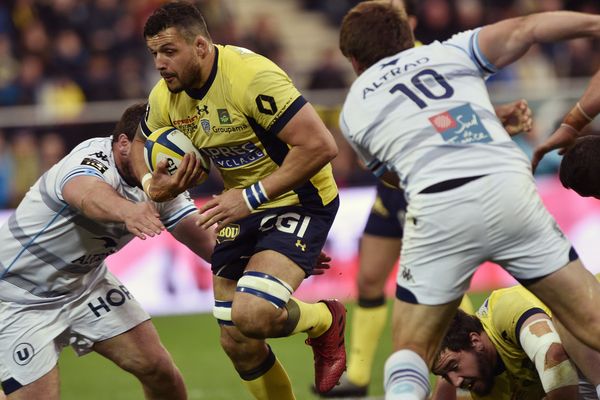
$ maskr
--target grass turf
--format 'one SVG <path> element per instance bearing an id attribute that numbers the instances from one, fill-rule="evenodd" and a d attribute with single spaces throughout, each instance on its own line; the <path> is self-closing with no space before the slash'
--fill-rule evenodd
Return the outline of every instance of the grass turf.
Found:
<path id="1" fill-rule="evenodd" d="M 157 317 L 153 319 L 164 345 L 172 354 L 184 377 L 188 390 L 190 400 L 208 399 L 213 400 L 251 399 L 230 362 L 220 347 L 218 337 L 218 327 L 211 314 L 198 314 L 181 316 Z M 65 349 L 59 361 L 61 377 L 62 400 L 143 400 L 142 388 L 133 376 L 120 370 L 109 361 L 94 353 L 78 358 L 71 349 Z M 310 392 L 309 388 L 313 381 L 312 353 L 309 347 L 304 344 L 304 335 L 296 335 L 290 338 L 274 339 L 269 341 L 274 351 L 285 367 L 292 381 L 297 399 L 312 400 L 319 398 Z M 391 349 L 391 337 L 389 321 L 379 346 L 376 356 L 369 395 L 382 395 L 383 364 Z M 475 307 L 479 306 L 487 294 L 473 294 L 471 298 Z M 352 303 L 347 305 L 351 320 Z"/>

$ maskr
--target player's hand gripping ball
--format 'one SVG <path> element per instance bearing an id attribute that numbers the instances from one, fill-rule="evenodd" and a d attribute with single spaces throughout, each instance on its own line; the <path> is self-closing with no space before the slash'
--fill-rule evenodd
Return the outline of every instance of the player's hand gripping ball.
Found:
<path id="1" fill-rule="evenodd" d="M 201 167 L 203 171 L 196 184 L 200 184 L 207 179 L 210 168 L 210 158 L 201 153 L 187 136 L 172 126 L 158 128 L 148 137 L 145 143 L 145 148 L 144 157 L 146 164 L 150 171 L 154 171 L 158 163 L 163 160 L 167 160 L 167 170 L 171 176 L 176 172 L 183 158 L 186 153 L 194 153 L 197 159 L 201 161 Z"/>

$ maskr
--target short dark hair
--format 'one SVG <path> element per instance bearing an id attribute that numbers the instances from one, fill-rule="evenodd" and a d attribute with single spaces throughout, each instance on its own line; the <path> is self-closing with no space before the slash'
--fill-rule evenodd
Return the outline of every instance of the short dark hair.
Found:
<path id="1" fill-rule="evenodd" d="M 205 20 L 200 11 L 194 4 L 184 1 L 177 1 L 164 4 L 155 10 L 148 18 L 144 26 L 143 35 L 146 38 L 156 35 L 160 32 L 171 27 L 175 27 L 182 35 L 187 42 L 191 43 L 197 35 L 201 35 L 210 41 L 211 39 Z"/>
<path id="2" fill-rule="evenodd" d="M 403 8 L 393 6 L 389 0 L 375 0 L 361 2 L 347 13 L 343 19 L 340 34 L 340 49 L 346 58 L 352 57 L 365 69 L 382 59 L 391 56 L 414 46 L 414 36 L 410 26 L 406 12 Z"/>
<path id="3" fill-rule="evenodd" d="M 448 330 L 444 338 L 443 338 L 440 350 L 446 350 L 454 351 L 469 350 L 472 348 L 470 336 L 470 333 L 474 332 L 480 334 L 483 330 L 483 326 L 478 317 L 468 314 L 462 310 L 458 309 L 448 328 Z"/>
<path id="4" fill-rule="evenodd" d="M 577 139 L 574 145 L 566 151 L 560 165 L 559 175 L 562 185 L 566 188 L 573 190 L 583 197 L 596 196 L 600 196 L 600 135 L 589 135 Z"/>
<path id="5" fill-rule="evenodd" d="M 133 141 L 138 127 L 146 112 L 147 107 L 147 103 L 139 103 L 131 106 L 126 109 L 115 126 L 112 135 L 112 143 L 117 142 L 118 136 L 122 133 L 126 135 L 129 141 Z"/>

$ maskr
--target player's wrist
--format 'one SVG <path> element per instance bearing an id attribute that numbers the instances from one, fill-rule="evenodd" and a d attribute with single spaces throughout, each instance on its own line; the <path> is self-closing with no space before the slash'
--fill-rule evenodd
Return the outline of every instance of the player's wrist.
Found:
<path id="1" fill-rule="evenodd" d="M 261 181 L 259 181 L 249 186 L 242 190 L 242 195 L 246 204 L 250 211 L 252 211 L 259 207 L 262 204 L 270 200 L 263 185 Z"/>
<path id="2" fill-rule="evenodd" d="M 569 112 L 564 118 L 561 125 L 570 128 L 577 136 L 594 118 L 584 111 L 580 103 L 578 101 L 576 104 Z"/>
<path id="3" fill-rule="evenodd" d="M 142 177 L 141 182 L 142 187 L 144 192 L 149 196 L 150 196 L 150 192 L 152 176 L 152 173 L 148 172 Z"/>

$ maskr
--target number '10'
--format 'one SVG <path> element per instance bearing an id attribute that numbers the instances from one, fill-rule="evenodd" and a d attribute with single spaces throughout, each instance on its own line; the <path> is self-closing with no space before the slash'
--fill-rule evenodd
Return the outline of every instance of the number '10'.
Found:
<path id="1" fill-rule="evenodd" d="M 454 89 L 450 86 L 443 76 L 439 74 L 434 70 L 430 69 L 425 69 L 411 77 L 411 82 L 414 86 L 417 89 L 426 97 L 434 100 L 450 98 L 454 93 Z M 427 107 L 427 103 L 424 101 L 412 90 L 406 84 L 399 83 L 390 89 L 390 93 L 394 93 L 400 91 L 416 104 L 421 109 Z M 443 93 L 439 94 L 433 93 L 422 81 L 422 77 L 430 77 L 443 89 Z"/>

